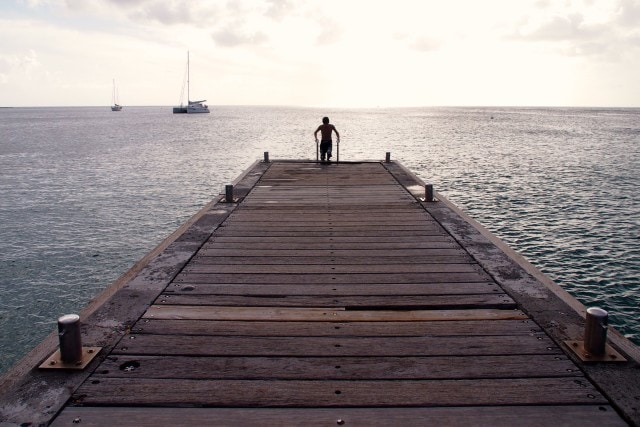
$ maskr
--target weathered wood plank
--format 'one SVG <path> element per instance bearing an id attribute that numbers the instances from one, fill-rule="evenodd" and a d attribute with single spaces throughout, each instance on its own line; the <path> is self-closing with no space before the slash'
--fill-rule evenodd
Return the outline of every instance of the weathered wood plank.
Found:
<path id="1" fill-rule="evenodd" d="M 303 425 L 308 427 L 339 425 L 362 427 L 374 427 L 426 425 L 443 426 L 479 426 L 510 427 L 514 426 L 527 427 L 573 425 L 584 427 L 627 426 L 609 405 L 592 405 L 530 406 L 444 407 L 418 408 L 410 407 L 388 408 L 347 408 L 343 407 L 329 408 L 202 408 L 114 407 L 67 407 L 53 423 L 52 427 L 71 426 L 79 418 L 84 427 L 114 426 L 129 427 L 147 427 L 189 425 L 242 426 L 266 426 Z"/>
<path id="2" fill-rule="evenodd" d="M 461 310 L 409 310 L 405 311 L 397 310 L 390 311 L 384 310 L 352 310 L 348 311 L 338 308 L 319 308 L 307 307 L 303 308 L 281 307 L 255 307 L 245 308 L 241 307 L 203 306 L 172 306 L 152 305 L 142 317 L 151 319 L 218 320 L 273 321 L 287 322 L 291 321 L 352 322 L 364 321 L 385 322 L 476 320 L 524 320 L 528 317 L 518 310 L 475 309 Z"/>
<path id="3" fill-rule="evenodd" d="M 229 215 L 229 219 L 234 221 L 237 219 L 241 221 L 245 219 L 252 220 L 259 220 L 264 217 L 267 221 L 272 220 L 276 221 L 280 218 L 295 220 L 338 221 L 357 221 L 358 219 L 388 221 L 392 221 L 415 220 L 420 218 L 424 220 L 431 221 L 435 220 L 429 213 L 414 206 L 395 206 L 392 208 L 383 209 L 381 208 L 373 210 L 369 209 L 362 209 L 355 205 L 340 208 L 334 207 L 323 207 L 305 206 L 282 208 L 274 205 L 273 209 L 262 207 L 253 207 L 242 204 Z"/>
<path id="4" fill-rule="evenodd" d="M 231 257 L 242 256 L 252 257 L 256 256 L 271 256 L 276 255 L 289 257 L 304 256 L 332 257 L 336 259 L 340 258 L 357 257 L 374 257 L 394 255 L 395 256 L 401 256 L 409 258 L 414 257 L 427 257 L 432 256 L 427 252 L 439 252 L 460 251 L 455 248 L 437 249 L 401 249 L 392 251 L 381 249 L 334 249 L 326 246 L 321 249 L 311 249 L 299 244 L 297 249 L 291 248 L 297 245 L 286 245 L 287 249 L 277 249 L 273 248 L 274 244 L 253 245 L 249 244 L 244 245 L 240 244 L 231 244 L 226 245 L 210 246 L 202 249 L 198 252 L 198 256 L 207 257 L 212 257 L 227 256 Z"/>
<path id="5" fill-rule="evenodd" d="M 375 175 L 375 179 L 367 179 L 367 182 L 373 183 L 365 187 L 361 185 L 340 185 L 340 189 L 330 193 L 337 196 L 349 194 L 361 194 L 371 197 L 372 193 L 378 194 L 388 192 L 394 195 L 403 194 L 397 190 L 402 188 L 398 183 L 387 179 L 388 175 L 382 174 Z M 283 184 L 277 185 L 263 185 L 263 181 L 254 187 L 254 191 L 250 194 L 255 197 L 261 195 L 274 193 L 279 194 L 287 194 L 291 193 L 304 196 L 310 195 L 310 191 L 307 189 L 309 185 L 300 186 Z M 327 188 L 323 183 L 315 183 L 321 189 Z M 270 179 L 265 175 L 264 180 Z M 337 181 L 332 185 L 337 186 Z M 318 197 L 313 194 L 311 196 Z"/>
<path id="6" fill-rule="evenodd" d="M 283 191 L 280 189 L 276 191 L 266 192 L 255 191 L 248 195 L 246 200 L 248 205 L 267 203 L 280 203 L 303 204 L 307 205 L 311 204 L 322 205 L 330 204 L 339 206 L 341 203 L 358 204 L 362 203 L 367 204 L 372 204 L 372 195 L 364 194 L 360 192 L 340 190 L 343 194 L 333 194 L 329 195 L 311 194 L 307 188 L 301 188 L 297 191 Z M 396 192 L 391 188 L 380 191 L 376 196 L 383 200 L 382 204 L 398 204 L 403 203 L 408 206 L 416 201 L 408 195 Z"/>
<path id="7" fill-rule="evenodd" d="M 176 319 L 168 320 L 146 318 L 132 326 L 131 332 L 137 334 L 178 335 L 209 335 L 220 336 L 224 335 L 245 336 L 286 336 L 290 337 L 329 336 L 336 337 L 351 336 L 428 336 L 523 335 L 538 334 L 542 331 L 536 324 L 529 320 L 416 321 L 412 322 L 313 322 L 291 321 L 287 322 L 267 321 L 245 321 L 183 320 Z"/>
<path id="8" fill-rule="evenodd" d="M 241 356 L 223 357 L 147 356 L 136 355 L 122 356 L 107 359 L 93 377 L 94 379 L 109 378 L 127 378 L 133 380 L 139 378 L 198 379 L 236 379 L 341 380 L 398 380 L 509 378 L 576 377 L 585 380 L 580 371 L 568 358 L 556 355 L 463 356 L 449 357 L 440 356 L 428 357 L 245 357 Z"/>
<path id="9" fill-rule="evenodd" d="M 360 226 L 365 223 L 374 226 L 401 225 L 422 226 L 426 224 L 431 225 L 439 225 L 436 221 L 425 214 L 404 215 L 400 215 L 393 213 L 389 215 L 372 216 L 368 215 L 363 217 L 364 212 L 357 215 L 352 214 L 348 217 L 317 213 L 313 213 L 290 215 L 283 212 L 269 214 L 265 213 L 250 215 L 230 215 L 228 223 L 241 226 L 248 225 L 256 226 L 260 225 L 264 225 L 268 227 L 277 226 L 307 227 L 313 224 L 329 224 L 339 226 Z"/>
<path id="10" fill-rule="evenodd" d="M 380 212 L 389 212 L 392 216 L 394 207 L 399 207 L 407 209 L 413 207 L 417 207 L 418 203 L 400 205 L 392 203 L 385 205 L 378 205 L 369 201 L 362 200 L 358 201 L 343 201 L 339 203 L 335 201 L 327 201 L 327 203 L 303 201 L 292 203 L 280 203 L 275 200 L 267 200 L 261 203 L 247 203 L 247 208 L 256 211 L 261 211 L 275 212 L 296 209 L 307 209 L 310 211 L 317 211 L 324 210 L 324 213 L 339 214 L 344 211 L 357 212 L 369 210 L 377 210 Z M 352 203 L 359 203 L 356 210 Z"/>
<path id="11" fill-rule="evenodd" d="M 333 283 L 338 284 L 361 283 L 424 283 L 467 282 L 485 282 L 490 280 L 490 276 L 483 272 L 460 272 L 406 273 L 366 274 L 367 273 L 349 274 L 342 273 L 328 274 L 267 274 L 261 273 L 249 274 L 240 272 L 223 274 L 189 273 L 183 272 L 176 276 L 174 281 L 178 283 L 241 283 L 272 284 L 286 284 L 299 283 L 316 284 Z"/>
<path id="12" fill-rule="evenodd" d="M 302 188 L 297 191 L 286 191 L 281 188 L 275 191 L 268 192 L 256 190 L 247 196 L 247 205 L 284 201 L 294 204 L 315 204 L 319 205 L 334 204 L 347 203 L 360 205 L 361 203 L 370 204 L 375 204 L 371 195 L 349 190 L 348 188 L 342 187 L 328 194 L 315 193 L 307 188 Z M 392 191 L 391 187 L 381 190 L 378 195 L 381 205 L 390 205 L 402 203 L 408 205 L 415 203 L 415 199 L 406 193 L 396 192 Z"/>
<path id="13" fill-rule="evenodd" d="M 303 242 L 291 241 L 287 242 L 282 240 L 276 241 L 255 242 L 248 239 L 244 241 L 238 240 L 235 242 L 220 242 L 216 240 L 211 241 L 204 245 L 199 254 L 208 254 L 210 250 L 231 250 L 235 249 L 250 250 L 265 250 L 276 251 L 299 250 L 332 250 L 363 251 L 357 254 L 361 256 L 374 253 L 373 251 L 386 251 L 384 252 L 374 252 L 380 254 L 388 254 L 392 252 L 399 254 L 399 251 L 404 250 L 408 251 L 409 256 L 412 251 L 419 254 L 424 250 L 447 249 L 461 249 L 457 243 L 446 240 L 437 240 L 419 243 L 407 242 L 387 242 L 373 243 L 365 241 L 344 241 L 340 239 L 325 241 L 309 241 Z"/>
<path id="14" fill-rule="evenodd" d="M 475 263 L 474 259 L 470 256 L 455 250 L 456 255 L 444 255 L 412 256 L 408 257 L 404 256 L 355 256 L 351 253 L 347 256 L 342 257 L 332 256 L 304 256 L 304 254 L 297 254 L 301 256 L 281 256 L 272 251 L 272 256 L 213 256 L 199 255 L 191 259 L 190 265 L 261 265 L 265 264 L 276 265 L 325 265 L 329 264 L 336 265 L 371 265 L 424 264 L 445 263 L 450 264 Z"/>
<path id="15" fill-rule="evenodd" d="M 281 206 L 277 204 L 266 204 L 262 203 L 256 204 L 244 202 L 250 201 L 250 194 L 244 200 L 238 212 L 250 212 L 255 213 L 265 211 L 276 212 L 280 210 L 292 213 L 303 213 L 312 211 L 333 214 L 345 214 L 370 211 L 379 213 L 384 212 L 414 213 L 422 211 L 416 209 L 420 204 L 411 202 L 401 204 L 393 203 L 376 203 L 374 198 L 363 204 L 353 203 L 346 205 L 334 205 L 330 204 L 328 198 L 324 205 L 302 204 L 295 206 Z M 372 211 L 369 207 L 374 206 L 377 208 Z"/>
<path id="16" fill-rule="evenodd" d="M 395 406 L 449 406 L 472 405 L 515 405 L 608 404 L 594 387 L 587 382 L 558 378 L 457 380 L 349 381 L 306 381 L 196 380 L 140 379 L 134 382 L 124 378 L 104 378 L 100 380 L 85 382 L 74 396 L 74 401 L 80 404 L 119 405 L 183 405 L 236 406 L 307 407 L 372 406 L 378 407 Z"/>
<path id="17" fill-rule="evenodd" d="M 424 237 L 418 236 L 388 236 L 384 237 L 380 236 L 375 237 L 365 236 L 351 237 L 338 235 L 336 236 L 323 236 L 314 238 L 312 243 L 316 244 L 327 243 L 357 243 L 364 247 L 363 243 L 383 245 L 395 250 L 404 247 L 411 249 L 418 249 L 422 247 L 421 244 L 430 244 L 444 242 L 455 245 L 455 249 L 462 250 L 461 246 L 449 235 L 430 236 L 427 242 Z M 207 241 L 207 246 L 219 246 L 223 244 L 226 246 L 231 243 L 286 243 L 288 244 L 309 243 L 309 239 L 304 236 L 278 237 L 278 236 L 263 237 L 241 236 L 222 236 L 215 234 Z M 412 242 L 416 246 L 409 246 Z M 403 246 L 395 246 L 399 244 Z"/>
<path id="18" fill-rule="evenodd" d="M 219 228 L 219 230 L 234 231 L 234 234 L 242 235 L 245 233 L 252 233 L 256 231 L 275 232 L 302 232 L 325 231 L 335 231 L 341 233 L 349 232 L 390 231 L 398 232 L 395 236 L 407 231 L 412 232 L 420 231 L 438 235 L 447 234 L 440 225 L 434 222 L 430 223 L 423 221 L 419 223 L 411 224 L 403 223 L 381 224 L 365 221 L 353 225 L 347 224 L 328 222 L 330 223 L 320 223 L 312 221 L 304 224 L 288 223 L 280 224 L 257 222 L 245 223 L 230 222 L 226 223 Z"/>
<path id="19" fill-rule="evenodd" d="M 490 336 L 420 337 L 310 337 L 194 336 L 132 334 L 121 341 L 114 349 L 112 354 L 169 355 L 196 356 L 316 356 L 320 357 L 337 356 L 453 356 L 537 354 L 555 355 L 563 353 L 544 335 L 534 336 Z"/>
<path id="20" fill-rule="evenodd" d="M 515 302 L 505 294 L 457 295 L 400 295 L 366 296 L 361 295 L 347 296 L 304 295 L 286 295 L 278 296 L 256 295 L 231 295 L 187 294 L 164 294 L 155 302 L 160 305 L 221 306 L 253 307 L 258 306 L 285 307 L 320 307 L 375 308 L 415 310 L 456 309 L 485 309 L 489 308 L 500 309 L 512 309 L 516 307 Z"/>
<path id="21" fill-rule="evenodd" d="M 496 284 L 491 282 L 473 282 L 467 283 L 393 284 L 360 284 L 338 285 L 334 284 L 296 285 L 272 284 L 255 284 L 203 283 L 195 285 L 174 283 L 167 287 L 165 293 L 174 294 L 186 294 L 195 293 L 203 295 L 209 294 L 216 295 L 254 295 L 258 296 L 299 295 L 323 295 L 327 296 L 348 295 L 452 295 L 502 293 L 502 289 Z"/>
<path id="22" fill-rule="evenodd" d="M 226 274 L 230 273 L 255 274 L 301 274 L 305 275 L 326 274 L 380 274 L 445 273 L 480 273 L 484 271 L 476 264 L 466 263 L 438 263 L 365 265 L 355 264 L 304 265 L 294 264 L 245 264 L 241 266 L 204 263 L 191 263 L 182 270 L 182 274 Z"/>
<path id="23" fill-rule="evenodd" d="M 274 236 L 289 237 L 304 236 L 311 238 L 332 235 L 351 237 L 361 237 L 390 236 L 397 237 L 404 236 L 413 237 L 418 236 L 445 235 L 444 231 L 435 228 L 431 230 L 427 228 L 419 229 L 400 229 L 396 230 L 382 229 L 376 229 L 366 228 L 351 230 L 342 230 L 336 227 L 332 230 L 322 227 L 317 227 L 310 229 L 297 230 L 293 229 L 288 230 L 284 229 L 279 231 L 277 230 L 271 231 L 267 230 L 251 229 L 244 231 L 222 227 L 216 230 L 216 234 L 222 236 L 228 235 L 241 236 L 266 237 Z"/>

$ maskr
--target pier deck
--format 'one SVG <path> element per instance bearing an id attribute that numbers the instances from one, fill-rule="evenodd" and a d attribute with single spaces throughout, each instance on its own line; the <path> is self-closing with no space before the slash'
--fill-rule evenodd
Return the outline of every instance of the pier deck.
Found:
<path id="1" fill-rule="evenodd" d="M 257 163 L 236 186 L 236 203 L 213 202 L 202 214 L 110 298 L 129 312 L 112 331 L 104 332 L 109 315 L 96 310 L 85 327 L 101 326 L 103 353 L 86 374 L 77 374 L 69 399 L 53 421 L 53 426 L 88 425 L 418 425 L 624 425 L 637 422 L 638 372 L 634 347 L 618 336 L 619 348 L 630 360 L 625 363 L 593 367 L 583 364 L 564 349 L 561 339 L 581 339 L 581 319 L 575 303 L 559 297 L 444 201 L 424 202 L 417 198 L 425 188 L 398 164 L 377 162 L 322 164 L 311 162 Z M 38 372 L 35 380 L 52 374 L 64 383 L 61 373 Z"/>

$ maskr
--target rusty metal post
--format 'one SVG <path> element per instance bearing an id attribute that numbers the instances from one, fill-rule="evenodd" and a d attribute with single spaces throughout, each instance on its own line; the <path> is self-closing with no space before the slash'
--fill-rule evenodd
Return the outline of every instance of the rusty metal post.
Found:
<path id="1" fill-rule="evenodd" d="M 269 163 L 269 152 L 264 152 L 264 161 L 265 163 Z"/>
<path id="2" fill-rule="evenodd" d="M 233 198 L 234 186 L 231 184 L 229 184 L 225 186 L 225 200 L 227 203 L 231 203 L 233 202 Z"/>
<path id="3" fill-rule="evenodd" d="M 607 311 L 595 307 L 587 308 L 584 341 L 584 350 L 593 355 L 599 356 L 605 353 L 608 324 L 608 315 Z"/>
<path id="4" fill-rule="evenodd" d="M 433 184 L 428 184 L 426 185 L 425 186 L 425 201 L 428 202 L 433 202 L 434 200 Z"/>
<path id="5" fill-rule="evenodd" d="M 391 154 L 390 152 L 386 152 L 385 162 L 388 163 L 390 162 L 391 158 Z"/>
<path id="6" fill-rule="evenodd" d="M 63 362 L 68 363 L 81 362 L 83 353 L 80 330 L 80 317 L 75 314 L 68 314 L 58 318 L 58 332 L 60 349 L 60 357 Z"/>

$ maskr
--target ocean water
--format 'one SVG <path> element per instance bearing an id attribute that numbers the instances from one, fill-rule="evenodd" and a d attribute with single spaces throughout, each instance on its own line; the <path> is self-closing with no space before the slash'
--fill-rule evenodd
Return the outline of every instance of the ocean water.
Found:
<path id="1" fill-rule="evenodd" d="M 640 173 L 640 109 L 512 108 L 465 108 L 321 109 L 276 107 L 213 107 L 210 115 L 172 115 L 170 107 L 126 107 L 119 113 L 107 108 L 34 108 L 0 109 L 0 374 L 56 329 L 56 318 L 63 314 L 80 311 L 89 301 L 209 201 L 267 150 L 272 158 L 316 158 L 313 132 L 324 115 L 329 115 L 342 136 L 340 160 L 383 159 L 387 151 L 533 263 L 587 306 L 600 306 L 610 312 L 610 324 L 640 345 L 640 203 L 636 195 Z"/>

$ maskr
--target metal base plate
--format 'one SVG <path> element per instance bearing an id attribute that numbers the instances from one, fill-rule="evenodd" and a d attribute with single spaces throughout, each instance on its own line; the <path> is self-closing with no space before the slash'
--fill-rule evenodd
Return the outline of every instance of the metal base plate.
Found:
<path id="1" fill-rule="evenodd" d="M 103 347 L 82 347 L 82 360 L 74 363 L 63 362 L 61 359 L 59 350 L 57 350 L 39 366 L 39 369 L 56 369 L 79 370 L 83 369 L 96 357 L 102 348 Z"/>
<path id="2" fill-rule="evenodd" d="M 591 354 L 584 349 L 584 341 L 571 341 L 569 340 L 564 342 L 567 347 L 584 362 L 605 362 L 609 363 L 614 362 L 626 362 L 627 360 L 618 352 L 608 344 L 605 345 L 605 353 L 602 355 L 595 355 Z"/>

